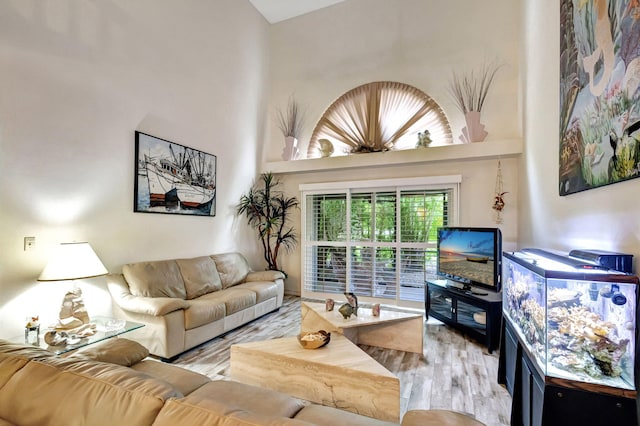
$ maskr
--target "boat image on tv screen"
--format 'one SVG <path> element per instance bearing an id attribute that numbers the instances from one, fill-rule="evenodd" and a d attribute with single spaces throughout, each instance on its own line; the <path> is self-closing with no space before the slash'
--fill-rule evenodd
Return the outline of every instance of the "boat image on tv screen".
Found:
<path id="1" fill-rule="evenodd" d="M 449 228 L 442 228 L 439 230 L 438 265 L 439 273 L 461 281 L 488 286 L 496 286 L 495 280 L 496 270 L 495 260 L 496 252 L 496 241 L 499 237 L 494 230 L 480 230 Z"/>

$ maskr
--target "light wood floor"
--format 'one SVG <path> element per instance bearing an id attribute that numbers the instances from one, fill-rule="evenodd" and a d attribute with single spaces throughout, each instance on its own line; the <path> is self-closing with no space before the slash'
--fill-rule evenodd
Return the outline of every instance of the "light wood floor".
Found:
<path id="1" fill-rule="evenodd" d="M 424 360 L 416 354 L 361 345 L 364 351 L 399 377 L 401 386 L 401 414 L 412 409 L 449 409 L 469 414 L 488 425 L 509 425 L 511 399 L 506 390 L 496 382 L 498 363 L 497 351 L 491 354 L 481 345 L 431 318 L 425 326 L 424 347 Z M 300 315 L 300 297 L 286 296 L 282 308 L 232 332 L 208 342 L 183 354 L 175 360 L 174 364 L 206 375 L 213 379 L 227 380 L 229 373 L 230 346 L 236 343 L 294 336 L 299 333 Z"/>

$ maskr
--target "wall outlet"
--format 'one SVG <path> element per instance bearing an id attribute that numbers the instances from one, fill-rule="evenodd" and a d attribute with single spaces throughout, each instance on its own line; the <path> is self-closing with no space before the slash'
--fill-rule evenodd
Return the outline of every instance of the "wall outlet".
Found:
<path id="1" fill-rule="evenodd" d="M 35 248 L 36 240 L 36 238 L 34 237 L 24 237 L 24 251 L 27 251 Z"/>

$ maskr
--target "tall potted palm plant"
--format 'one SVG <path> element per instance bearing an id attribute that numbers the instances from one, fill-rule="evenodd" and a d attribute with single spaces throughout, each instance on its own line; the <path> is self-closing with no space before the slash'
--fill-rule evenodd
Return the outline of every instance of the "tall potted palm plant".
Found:
<path id="1" fill-rule="evenodd" d="M 298 208 L 299 204 L 297 197 L 287 197 L 282 190 L 277 189 L 281 182 L 270 172 L 261 174 L 260 181 L 252 186 L 247 193 L 242 196 L 237 206 L 237 214 L 246 216 L 249 225 L 256 229 L 263 248 L 264 258 L 267 263 L 269 270 L 275 270 L 283 272 L 278 262 L 278 257 L 281 247 L 288 251 L 295 247 L 297 239 L 293 226 L 289 225 L 291 209 Z"/>

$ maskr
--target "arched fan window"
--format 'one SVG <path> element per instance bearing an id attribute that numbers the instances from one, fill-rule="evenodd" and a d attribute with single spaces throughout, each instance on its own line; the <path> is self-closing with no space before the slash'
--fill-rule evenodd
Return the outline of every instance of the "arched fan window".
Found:
<path id="1" fill-rule="evenodd" d="M 416 88 L 406 84 L 386 81 L 369 83 L 350 90 L 341 96 L 326 110 L 313 131 L 307 154 L 308 159 L 321 157 L 325 142 L 320 140 L 326 139 L 332 143 L 335 155 L 345 155 L 351 153 L 407 149 L 415 147 L 418 133 L 428 130 L 434 145 L 452 144 L 451 128 L 445 114 L 438 104 L 428 95 Z"/>

